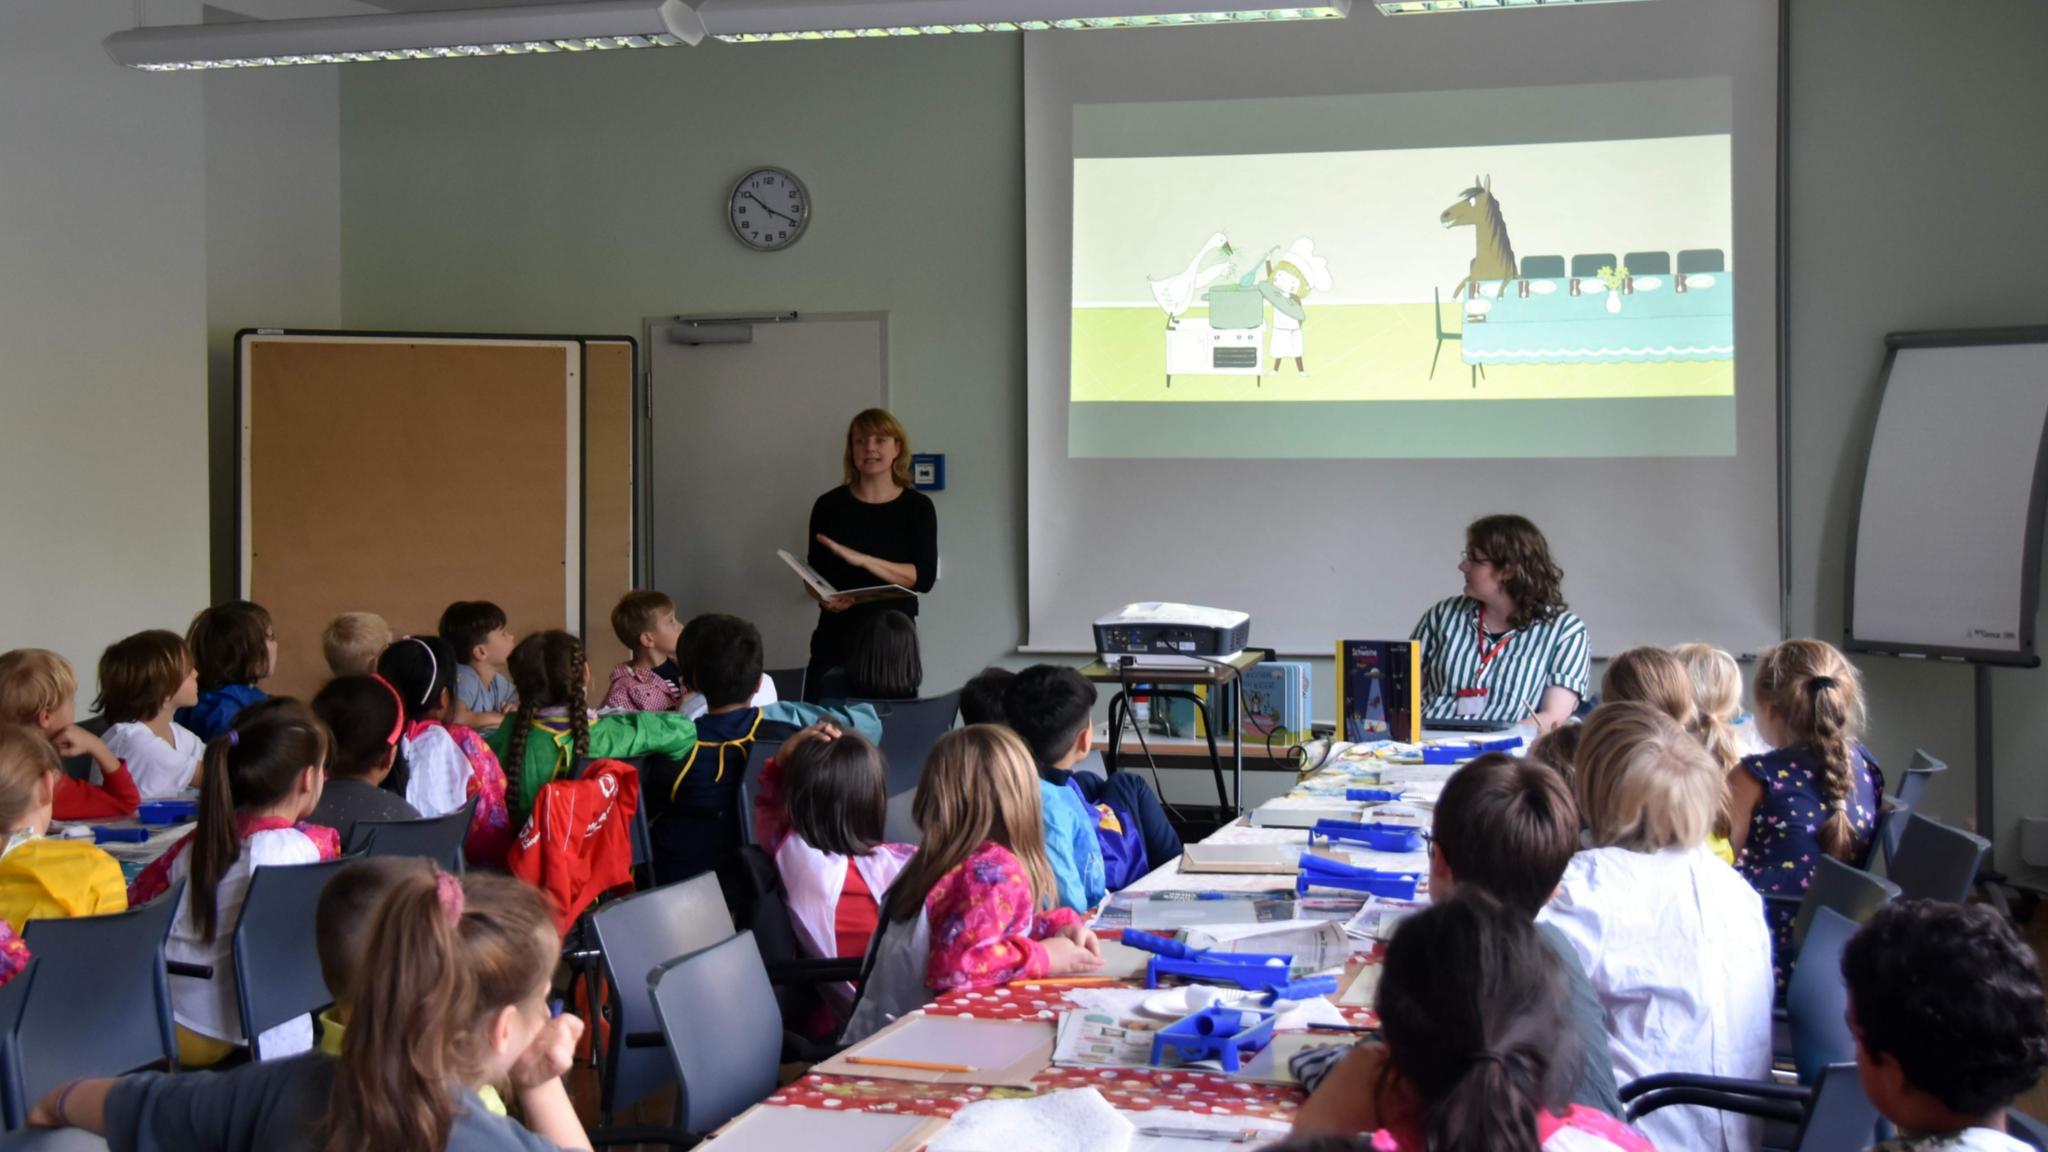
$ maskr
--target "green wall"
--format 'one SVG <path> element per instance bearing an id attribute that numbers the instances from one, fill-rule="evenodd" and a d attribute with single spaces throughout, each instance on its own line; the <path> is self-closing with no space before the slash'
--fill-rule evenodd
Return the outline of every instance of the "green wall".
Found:
<path id="1" fill-rule="evenodd" d="M 673 313 L 888 311 L 893 405 L 919 449 L 947 453 L 947 489 L 937 495 L 945 580 L 922 607 L 929 683 L 955 683 L 1016 643 L 1022 628 L 1023 390 L 1021 51 L 1015 36 L 885 42 L 728 46 L 352 69 L 344 75 L 341 106 L 344 323 L 355 328 L 638 333 L 644 316 Z M 731 181 L 755 164 L 784 165 L 806 180 L 817 206 L 807 237 L 781 254 L 752 253 L 730 237 L 721 212 Z M 717 429 L 716 434 L 757 438 L 764 469 L 777 464 L 774 429 Z M 842 422 L 849 412 L 791 415 Z M 481 455 L 455 458 L 466 474 Z"/>

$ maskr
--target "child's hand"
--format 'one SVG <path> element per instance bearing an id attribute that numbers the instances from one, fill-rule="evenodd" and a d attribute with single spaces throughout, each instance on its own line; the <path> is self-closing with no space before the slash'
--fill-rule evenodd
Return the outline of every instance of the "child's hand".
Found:
<path id="1" fill-rule="evenodd" d="M 561 1078 L 573 1066 L 576 1044 L 584 1029 L 583 1021 L 575 1015 L 565 1014 L 551 1020 L 537 1035 L 509 1072 L 514 1089 L 523 1091 Z"/>
<path id="2" fill-rule="evenodd" d="M 51 739 L 59 754 L 66 757 L 88 755 L 97 760 L 113 759 L 111 753 L 98 737 L 75 724 L 56 733 Z"/>
<path id="3" fill-rule="evenodd" d="M 796 748 L 807 742 L 815 740 L 827 742 L 838 739 L 842 734 L 840 727 L 834 722 L 829 720 L 820 720 L 793 734 L 785 740 L 778 753 L 778 757 L 785 757 Z"/>
<path id="4" fill-rule="evenodd" d="M 1045 939 L 1042 943 L 1048 958 L 1048 976 L 1060 976 L 1091 972 L 1102 967 L 1103 961 L 1098 952 L 1094 953 L 1063 934 Z"/>
<path id="5" fill-rule="evenodd" d="M 1099 960 L 1101 956 L 1100 942 L 1096 934 L 1084 925 L 1076 924 L 1066 924 L 1055 931 L 1054 936 L 1071 941 Z"/>

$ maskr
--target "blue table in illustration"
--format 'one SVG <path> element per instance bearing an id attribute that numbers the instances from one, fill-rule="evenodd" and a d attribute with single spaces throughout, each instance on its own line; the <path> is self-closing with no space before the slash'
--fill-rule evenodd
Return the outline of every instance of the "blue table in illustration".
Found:
<path id="1" fill-rule="evenodd" d="M 1461 352 L 1467 364 L 1547 364 L 1731 360 L 1734 354 L 1732 274 L 1725 272 L 1688 276 L 1684 293 L 1676 291 L 1671 276 L 1637 277 L 1633 293 L 1611 293 L 1599 280 L 1580 280 L 1582 295 L 1570 295 L 1569 280 L 1528 280 L 1529 295 L 1521 295 L 1521 280 L 1509 281 L 1499 298 L 1466 300 Z"/>

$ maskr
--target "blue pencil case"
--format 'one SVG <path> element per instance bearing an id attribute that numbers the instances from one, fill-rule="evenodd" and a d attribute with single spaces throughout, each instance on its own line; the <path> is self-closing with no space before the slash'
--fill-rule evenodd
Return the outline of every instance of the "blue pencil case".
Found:
<path id="1" fill-rule="evenodd" d="M 1212 1006 L 1162 1029 L 1155 1037 L 1152 1056 L 1154 1065 L 1163 1065 L 1170 1053 L 1183 1062 L 1217 1059 L 1225 1071 L 1233 1073 L 1241 1070 L 1243 1056 L 1258 1050 L 1271 1041 L 1277 1014 L 1272 1012 Z"/>
<path id="2" fill-rule="evenodd" d="M 1319 839 L 1361 844 L 1374 850 L 1392 853 L 1417 851 L 1421 848 L 1423 840 L 1422 829 L 1412 826 L 1370 822 L 1360 823 L 1332 820 L 1319 820 L 1309 833 L 1309 839 L 1312 844 Z"/>
<path id="3" fill-rule="evenodd" d="M 1397 790 L 1374 788 L 1347 788 L 1346 793 L 1346 800 L 1350 802 L 1398 802 L 1401 798 L 1401 792 Z"/>
<path id="4" fill-rule="evenodd" d="M 1311 887 L 1318 887 L 1360 892 L 1393 899 L 1413 900 L 1421 879 L 1420 874 L 1389 872 L 1351 866 L 1321 857 L 1305 854 L 1301 859 L 1301 871 L 1297 883 L 1297 893 L 1305 894 Z"/>
<path id="5" fill-rule="evenodd" d="M 138 827 L 94 826 L 93 831 L 95 844 L 112 843 L 137 843 L 146 842 L 151 834 L 149 829 Z"/>
<path id="6" fill-rule="evenodd" d="M 139 823 L 146 825 L 167 825 L 196 820 L 198 805 L 196 800 L 173 799 L 142 802 L 138 808 L 136 818 Z"/>

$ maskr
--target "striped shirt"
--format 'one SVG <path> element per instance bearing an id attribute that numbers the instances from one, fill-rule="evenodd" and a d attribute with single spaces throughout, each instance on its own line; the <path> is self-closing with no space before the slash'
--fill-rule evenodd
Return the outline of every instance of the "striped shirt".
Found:
<path id="1" fill-rule="evenodd" d="M 1480 677 L 1482 651 L 1478 631 L 1479 602 L 1462 594 L 1439 602 L 1423 615 L 1410 638 L 1423 644 L 1424 721 L 1456 717 L 1459 688 L 1485 688 L 1484 707 L 1474 718 L 1512 726 L 1539 708 L 1546 687 L 1559 685 L 1584 700 L 1589 692 L 1589 652 L 1584 623 L 1569 610 L 1506 634 L 1506 642 Z M 1496 636 L 1488 639 L 1485 650 L 1491 651 L 1500 638 Z"/>

